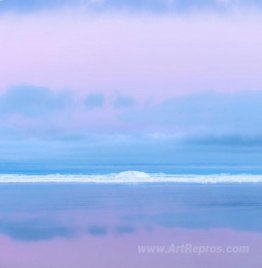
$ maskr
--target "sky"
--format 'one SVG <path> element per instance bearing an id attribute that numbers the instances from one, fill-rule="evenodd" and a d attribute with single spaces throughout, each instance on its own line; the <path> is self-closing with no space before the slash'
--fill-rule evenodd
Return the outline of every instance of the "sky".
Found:
<path id="1" fill-rule="evenodd" d="M 137 163 L 162 163 L 183 164 L 187 163 L 216 164 L 258 164 L 262 158 L 260 154 L 262 143 L 261 117 L 262 109 L 262 52 L 262 5 L 260 0 L 225 0 L 134 0 L 49 0 L 1 0 L 0 5 L 0 95 L 0 170 L 19 170 L 17 163 L 24 165 L 36 160 L 45 163 L 52 161 L 57 170 L 73 161 L 86 165 L 90 163 L 132 162 Z"/>

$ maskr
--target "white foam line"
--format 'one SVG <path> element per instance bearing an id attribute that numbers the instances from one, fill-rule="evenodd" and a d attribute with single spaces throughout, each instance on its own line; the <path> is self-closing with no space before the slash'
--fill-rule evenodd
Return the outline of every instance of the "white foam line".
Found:
<path id="1" fill-rule="evenodd" d="M 262 183 L 262 175 L 253 175 L 243 174 L 237 175 L 225 174 L 203 175 L 179 175 L 157 174 L 150 174 L 142 172 L 134 171 L 128 171 L 115 174 L 99 175 L 62 175 L 58 174 L 48 175 L 26 175 L 6 174 L 0 175 L 0 184 L 23 183 L 85 183 L 108 184 L 143 183 L 185 183 L 208 184 L 231 183 Z"/>

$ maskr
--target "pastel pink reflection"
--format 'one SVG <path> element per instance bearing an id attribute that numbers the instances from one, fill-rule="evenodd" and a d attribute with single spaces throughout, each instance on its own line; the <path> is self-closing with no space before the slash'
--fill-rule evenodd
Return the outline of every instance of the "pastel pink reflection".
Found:
<path id="1" fill-rule="evenodd" d="M 86 235 L 72 239 L 57 239 L 41 242 L 21 242 L 12 240 L 4 236 L 0 236 L 0 267 L 7 268 L 82 268 L 90 267 L 97 268 L 111 267 L 112 268 L 130 268 L 159 267 L 172 268 L 176 267 L 185 268 L 198 268 L 202 267 L 223 268 L 235 267 L 242 268 L 250 267 L 255 268 L 262 268 L 261 252 L 262 240 L 262 234 L 249 232 L 244 232 L 221 229 L 206 230 L 164 229 L 138 231 L 131 234 L 110 234 L 103 236 L 94 236 Z M 138 253 L 138 246 L 147 245 L 163 245 L 168 247 L 171 245 L 178 246 L 188 243 L 197 246 L 220 246 L 225 248 L 229 246 L 248 246 L 250 251 L 243 253 L 226 253 L 222 254 L 214 253 L 201 254 L 187 253 L 176 253 L 172 252 L 168 254 L 154 253 Z"/>

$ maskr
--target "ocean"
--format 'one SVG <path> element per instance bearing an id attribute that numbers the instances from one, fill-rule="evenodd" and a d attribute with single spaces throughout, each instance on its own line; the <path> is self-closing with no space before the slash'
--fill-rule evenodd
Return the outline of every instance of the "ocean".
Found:
<path id="1" fill-rule="evenodd" d="M 0 179 L 0 268 L 97 268 L 108 267 L 117 268 L 164 267 L 195 268 L 210 267 L 239 268 L 243 267 L 262 268 L 262 189 L 261 176 L 254 174 L 192 174 L 150 173 L 140 172 L 115 172 L 108 174 L 59 174 L 47 175 L 41 174 L 7 175 L 1 174 Z"/>

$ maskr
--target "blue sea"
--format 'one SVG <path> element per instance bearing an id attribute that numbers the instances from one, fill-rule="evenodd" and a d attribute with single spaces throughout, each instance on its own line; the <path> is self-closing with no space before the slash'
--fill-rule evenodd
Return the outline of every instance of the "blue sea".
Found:
<path id="1" fill-rule="evenodd" d="M 7 268 L 63 268 L 110 267 L 114 268 L 165 267 L 195 268 L 210 267 L 239 268 L 243 267 L 262 268 L 261 252 L 262 246 L 262 188 L 261 177 L 255 169 L 252 175 L 247 168 L 242 172 L 236 170 L 230 173 L 224 168 L 205 169 L 205 167 L 190 167 L 186 172 L 184 167 L 150 166 L 102 167 L 94 166 L 73 173 L 69 168 L 58 174 L 50 170 L 24 170 L 19 174 L 3 172 L 0 177 L 0 267 Z"/>

